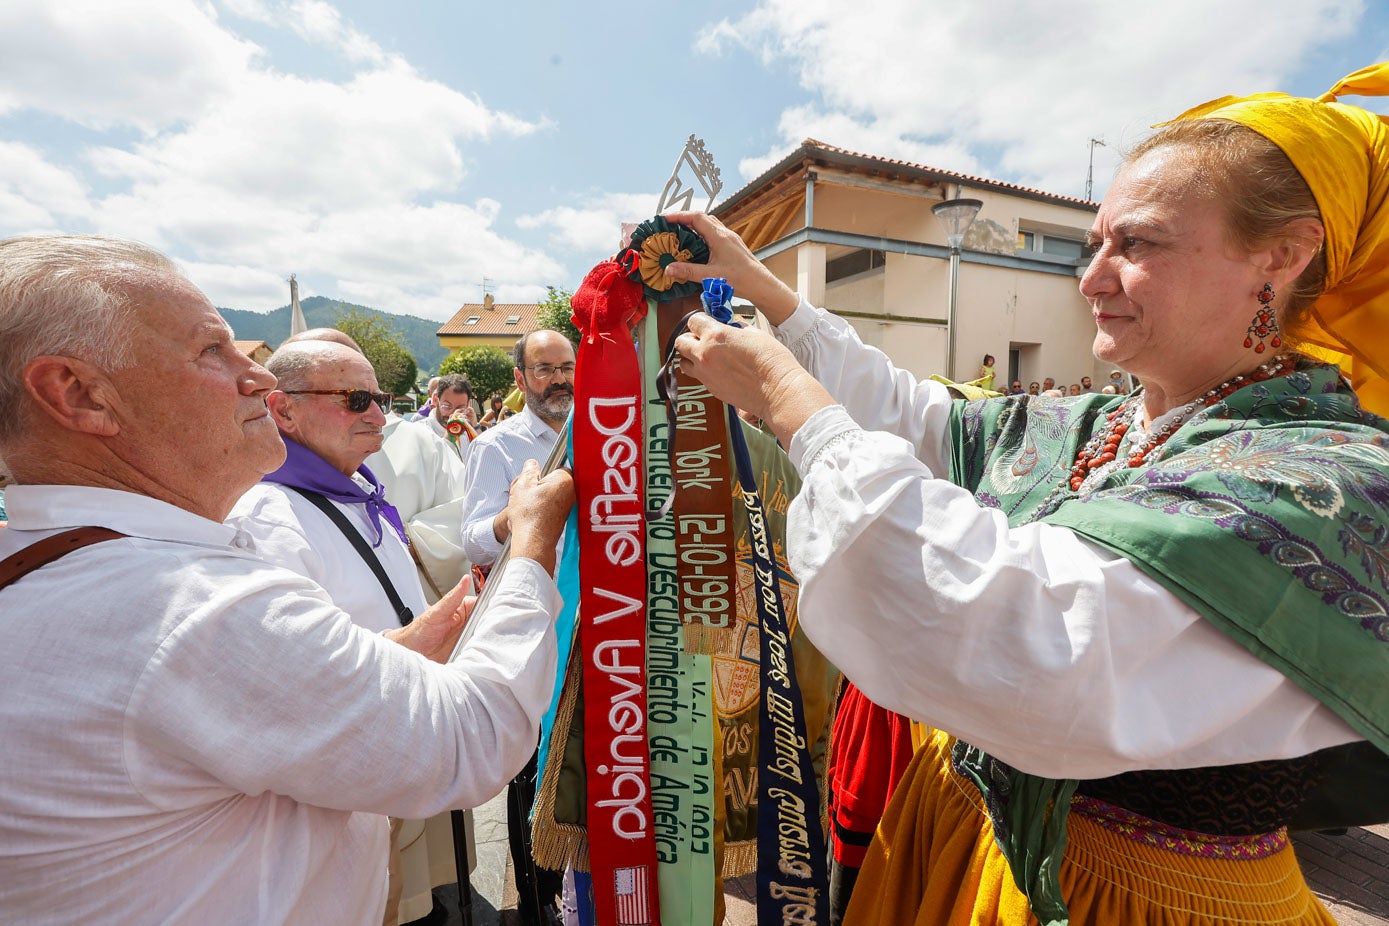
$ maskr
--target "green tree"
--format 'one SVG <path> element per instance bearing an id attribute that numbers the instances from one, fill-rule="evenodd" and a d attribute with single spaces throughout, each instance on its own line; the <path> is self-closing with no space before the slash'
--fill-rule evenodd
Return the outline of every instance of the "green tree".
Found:
<path id="1" fill-rule="evenodd" d="M 459 373 L 467 376 L 473 388 L 475 399 L 486 408 L 487 399 L 495 392 L 508 393 L 514 386 L 512 355 L 496 347 L 488 346 L 478 346 L 464 349 L 450 355 L 440 366 L 439 375 Z"/>
<path id="2" fill-rule="evenodd" d="M 571 300 L 573 292 L 547 285 L 547 296 L 538 303 L 540 307 L 537 316 L 538 328 L 554 330 L 563 334 L 577 345 L 582 336 L 571 320 L 572 315 Z"/>
<path id="3" fill-rule="evenodd" d="M 358 344 L 373 367 L 380 389 L 395 395 L 402 395 L 408 392 L 414 384 L 418 373 L 417 363 L 405 344 L 405 336 L 382 318 L 354 309 L 338 313 L 333 327 L 351 336 Z"/>

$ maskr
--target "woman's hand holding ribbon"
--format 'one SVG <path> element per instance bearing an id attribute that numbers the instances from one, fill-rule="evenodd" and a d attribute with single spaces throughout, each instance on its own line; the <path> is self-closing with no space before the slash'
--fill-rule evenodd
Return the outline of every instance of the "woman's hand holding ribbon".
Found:
<path id="1" fill-rule="evenodd" d="M 722 401 L 763 419 L 784 446 L 788 446 L 793 435 L 815 411 L 835 403 L 831 396 L 796 360 L 786 348 L 765 332 L 752 328 L 736 328 L 720 323 L 706 315 L 698 314 L 690 319 L 688 331 L 676 339 L 675 346 L 681 358 L 681 369 L 697 379 Z"/>
<path id="2" fill-rule="evenodd" d="M 770 272 L 752 253 L 740 237 L 715 218 L 699 212 L 675 212 L 665 216 L 666 220 L 690 226 L 703 238 L 709 249 L 709 263 L 673 262 L 665 268 L 666 275 L 678 281 L 696 282 L 708 277 L 724 277 L 739 296 L 752 302 L 772 324 L 779 325 L 791 316 L 799 304 L 799 296 Z"/>

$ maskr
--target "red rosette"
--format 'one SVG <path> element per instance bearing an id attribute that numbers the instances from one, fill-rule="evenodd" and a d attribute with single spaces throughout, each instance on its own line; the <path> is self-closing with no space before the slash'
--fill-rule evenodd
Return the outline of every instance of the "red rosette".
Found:
<path id="1" fill-rule="evenodd" d="M 592 341 L 601 333 L 629 329 L 643 318 L 647 309 L 642 286 L 627 277 L 623 267 L 615 257 L 601 262 L 590 270 L 571 299 L 572 321 L 588 341 Z"/>

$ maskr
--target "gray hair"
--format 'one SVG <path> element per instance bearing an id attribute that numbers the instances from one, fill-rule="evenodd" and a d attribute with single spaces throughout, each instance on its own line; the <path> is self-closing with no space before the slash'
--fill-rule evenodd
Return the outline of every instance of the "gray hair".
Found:
<path id="1" fill-rule="evenodd" d="M 310 339 L 293 342 L 288 341 L 275 351 L 264 365 L 277 379 L 276 389 L 285 392 L 309 388 L 312 370 L 326 360 L 333 360 L 345 356 L 345 352 L 361 357 L 363 353 L 337 341 L 315 340 Z"/>
<path id="2" fill-rule="evenodd" d="M 51 355 L 79 358 L 107 371 L 121 370 L 133 362 L 131 351 L 132 288 L 161 276 L 183 277 L 175 264 L 165 256 L 137 242 L 90 236 L 30 236 L 0 240 L 0 407 L 18 412 L 0 416 L 0 442 L 22 434 L 27 418 L 22 375 L 24 367 L 36 357 Z"/>
<path id="3" fill-rule="evenodd" d="M 299 343 L 306 341 L 322 341 L 340 344 L 360 354 L 364 354 L 360 346 L 349 334 L 330 327 L 321 327 L 306 330 L 289 336 L 280 345 L 281 349 L 287 344 Z"/>

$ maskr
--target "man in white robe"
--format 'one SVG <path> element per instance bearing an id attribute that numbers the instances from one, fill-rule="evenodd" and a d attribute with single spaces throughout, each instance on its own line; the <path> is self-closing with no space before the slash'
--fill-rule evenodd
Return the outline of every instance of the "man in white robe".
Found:
<path id="1" fill-rule="evenodd" d="M 366 458 L 365 463 L 386 488 L 386 496 L 397 509 L 409 535 L 426 601 L 431 603 L 468 574 L 470 564 L 463 550 L 458 528 L 461 521 L 465 467 L 451 447 L 398 415 L 388 414 L 382 428 L 382 447 Z"/>
<path id="2" fill-rule="evenodd" d="M 388 414 L 382 429 L 382 448 L 366 458 L 365 464 L 386 488 L 386 496 L 398 510 L 408 534 L 425 600 L 432 603 L 469 573 L 470 563 L 464 554 L 458 529 L 461 518 L 464 466 L 452 446 L 395 414 Z M 457 879 L 450 814 L 441 814 L 424 821 L 405 821 L 399 834 L 402 886 L 400 917 L 402 922 L 430 913 L 431 888 L 453 882 Z M 472 813 L 468 813 L 468 839 L 472 843 Z M 469 855 L 473 866 L 477 856 Z"/>

